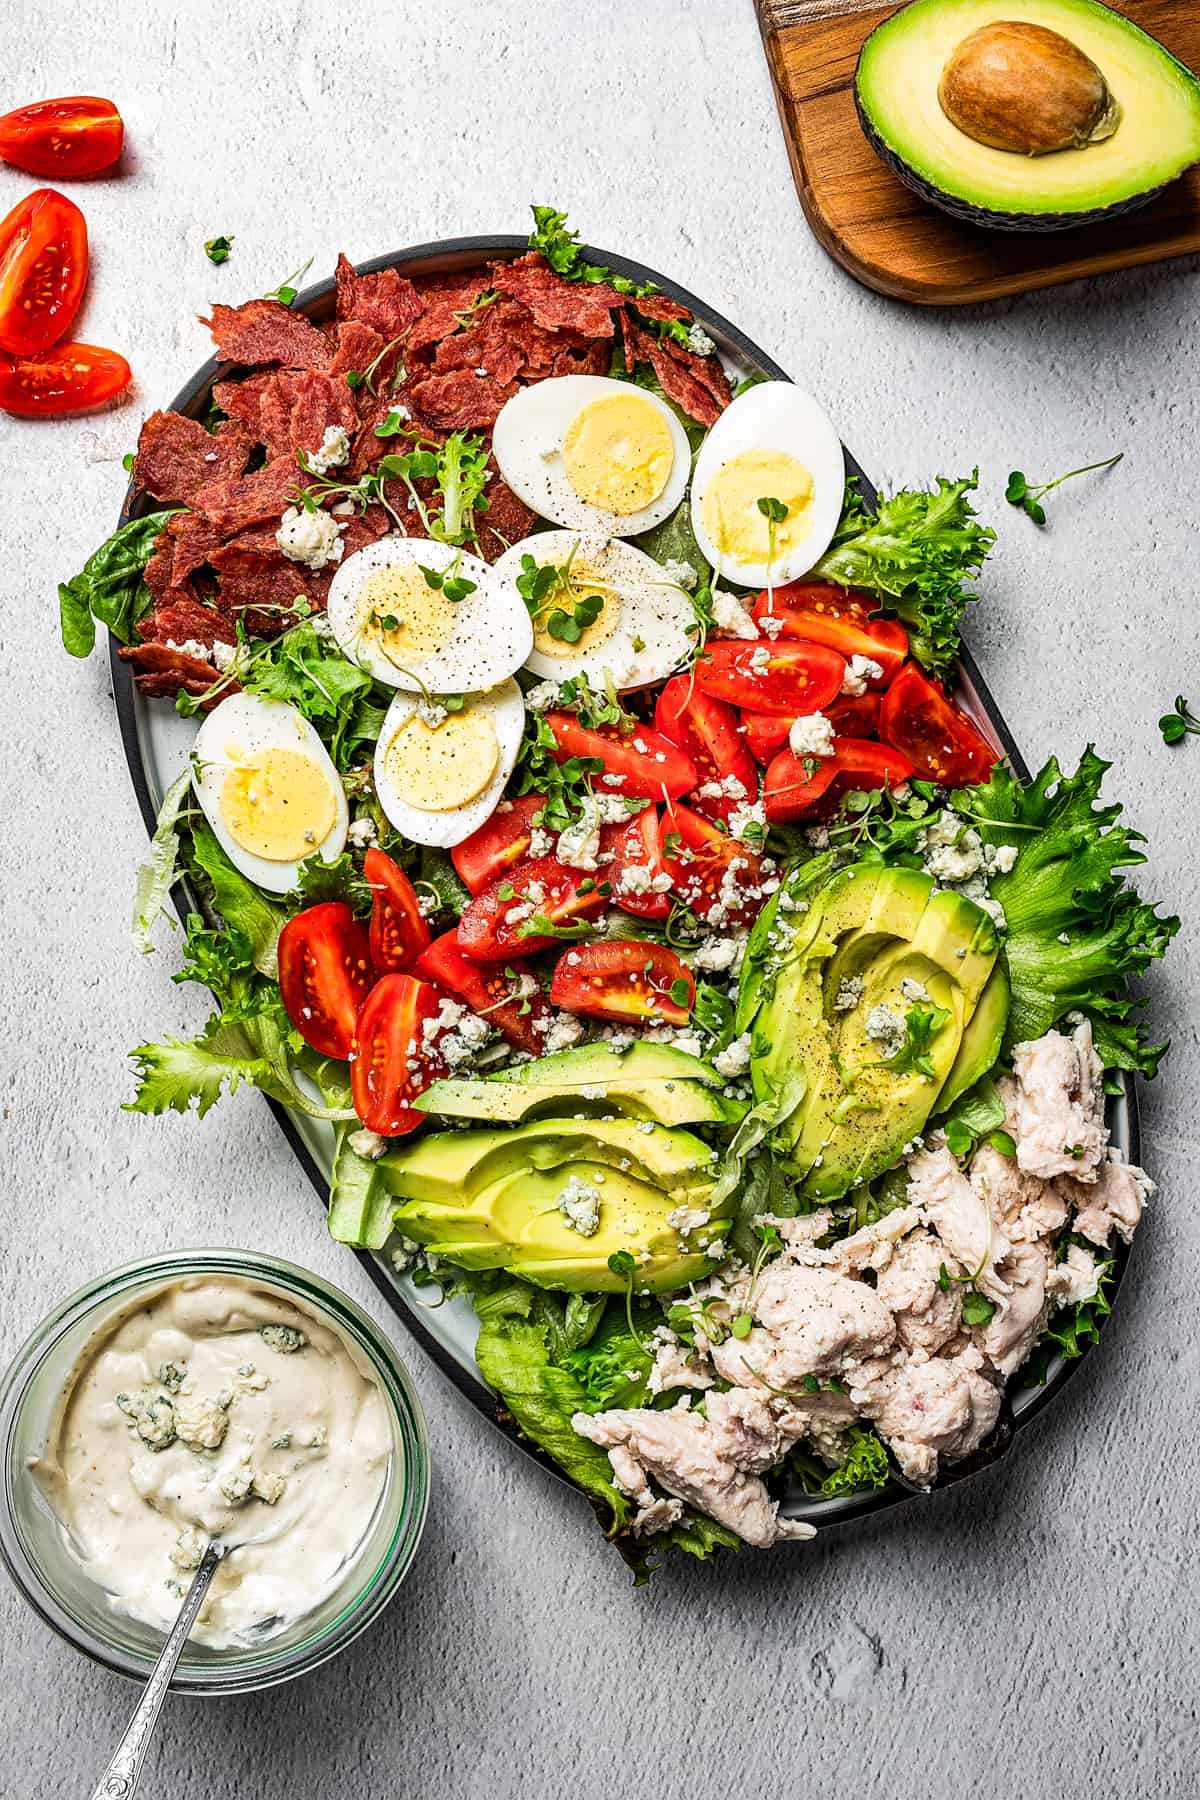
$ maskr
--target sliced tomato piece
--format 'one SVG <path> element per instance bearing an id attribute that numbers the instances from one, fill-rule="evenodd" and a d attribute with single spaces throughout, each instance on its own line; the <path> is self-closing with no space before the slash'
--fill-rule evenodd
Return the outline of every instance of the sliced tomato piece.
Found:
<path id="1" fill-rule="evenodd" d="M 86 282 L 88 269 L 88 234 L 83 214 L 73 202 L 50 188 L 37 189 L 16 205 L 0 223 L 0 348 L 16 356 L 36 356 L 62 337 L 76 315 Z"/>
<path id="2" fill-rule="evenodd" d="M 666 919 L 671 911 L 669 877 L 663 863 L 660 823 L 656 809 L 649 805 L 624 823 L 616 823 L 603 827 L 601 834 L 601 855 L 611 853 L 611 861 L 602 862 L 604 879 L 611 884 L 613 904 L 641 918 Z"/>
<path id="3" fill-rule="evenodd" d="M 528 964 L 517 958 L 503 964 L 477 962 L 463 954 L 454 929 L 435 939 L 414 964 L 412 973 L 448 990 L 496 1028 L 515 1047 L 535 1055 L 542 1052 L 544 1034 L 552 1019 L 552 1010 L 546 996 Z"/>
<path id="4" fill-rule="evenodd" d="M 105 348 L 70 342 L 33 358 L 13 358 L 0 354 L 0 409 L 21 417 L 57 416 L 86 410 L 113 399 L 130 383 L 132 372 L 125 358 Z"/>
<path id="5" fill-rule="evenodd" d="M 451 859 L 458 875 L 472 895 L 478 894 L 506 870 L 513 867 L 529 855 L 535 818 L 546 805 L 545 795 L 529 794 L 515 799 L 505 807 L 504 802 L 477 830 L 451 850 Z"/>
<path id="6" fill-rule="evenodd" d="M 620 1020 L 651 1020 L 674 1025 L 686 1025 L 695 999 L 695 978 L 679 956 L 667 946 L 644 942 L 607 942 L 587 945 L 560 958 L 551 983 L 551 1002 L 563 1009 L 588 1016 Z"/>
<path id="7" fill-rule="evenodd" d="M 625 735 L 610 726 L 592 730 L 582 727 L 573 713 L 551 712 L 543 716 L 556 741 L 555 760 L 561 763 L 573 758 L 597 758 L 605 774 L 615 778 L 606 785 L 625 797 L 657 799 L 682 796 L 696 785 L 697 772 L 689 756 L 662 733 L 644 725 Z"/>
<path id="8" fill-rule="evenodd" d="M 821 709 L 832 724 L 836 734 L 868 739 L 876 731 L 880 705 L 880 695 L 869 692 L 859 696 L 839 696 Z M 740 728 L 747 746 L 756 760 L 765 765 L 787 744 L 793 720 L 786 716 L 743 712 Z"/>
<path id="9" fill-rule="evenodd" d="M 887 746 L 850 738 L 835 738 L 833 756 L 799 758 L 789 749 L 782 751 L 768 767 L 764 785 L 764 810 L 769 821 L 778 822 L 805 817 L 821 817 L 831 811 L 842 794 L 850 790 L 899 786 L 915 774 L 911 760 Z"/>
<path id="10" fill-rule="evenodd" d="M 716 923 L 747 924 L 754 918 L 764 902 L 762 857 L 690 808 L 676 803 L 667 808 L 662 822 L 664 865 L 673 878 L 675 895 L 700 916 Z"/>
<path id="11" fill-rule="evenodd" d="M 281 930 L 278 942 L 279 981 L 284 1007 L 293 1026 L 319 1055 L 342 1060 L 349 1055 L 358 1009 L 373 984 L 368 935 L 343 902 L 325 902 L 295 915 Z"/>
<path id="12" fill-rule="evenodd" d="M 866 656 L 880 665 L 882 672 L 870 685 L 884 687 L 898 671 L 908 652 L 907 633 L 899 621 L 870 617 L 876 606 L 871 597 L 823 583 L 800 580 L 757 595 L 751 609 L 756 621 L 772 614 L 781 621 L 780 637 L 824 644 L 848 659 L 854 655 Z"/>
<path id="13" fill-rule="evenodd" d="M 881 739 L 911 759 L 919 776 L 949 787 L 986 781 L 1000 754 L 937 684 L 928 679 L 915 663 L 909 662 L 894 681 L 881 702 L 878 730 Z"/>
<path id="14" fill-rule="evenodd" d="M 608 905 L 608 877 L 566 866 L 553 857 L 528 860 L 495 881 L 471 900 L 460 918 L 456 933 L 460 949 L 475 961 L 492 962 L 511 959 L 513 955 L 529 955 L 555 942 L 555 937 L 531 930 L 532 917 L 539 914 L 558 927 L 596 917 Z"/>
<path id="15" fill-rule="evenodd" d="M 416 892 L 404 871 L 383 851 L 371 846 L 367 851 L 364 861 L 364 877 L 374 893 L 369 933 L 371 959 L 376 973 L 407 969 L 431 942 L 430 928 L 421 912 Z"/>
<path id="16" fill-rule="evenodd" d="M 437 1018 L 442 998 L 433 986 L 404 973 L 388 973 L 375 984 L 360 1009 L 355 1023 L 351 1067 L 351 1083 L 354 1108 L 365 1127 L 387 1137 L 407 1134 L 423 1122 L 425 1115 L 413 1110 L 410 1103 L 447 1072 L 447 1065 L 424 1029 L 427 1022 Z"/>
<path id="17" fill-rule="evenodd" d="M 0 159 L 35 175 L 65 177 L 92 175 L 114 164 L 122 153 L 124 129 L 122 118 L 111 101 L 93 96 L 74 96 L 47 100 L 18 108 L 0 117 Z"/>
<path id="18" fill-rule="evenodd" d="M 681 674 L 668 681 L 658 697 L 655 713 L 655 728 L 689 756 L 697 771 L 698 784 L 691 803 L 708 817 L 728 819 L 736 807 L 757 796 L 758 776 L 753 760 L 740 734 L 736 712 L 724 702 L 705 692 L 691 674 Z M 705 793 L 706 788 L 719 788 L 719 793 Z"/>
<path id="19" fill-rule="evenodd" d="M 709 642 L 696 663 L 696 680 L 703 691 L 727 702 L 756 711 L 793 717 L 821 710 L 839 693 L 846 668 L 845 659 L 835 651 L 819 644 L 738 641 Z"/>

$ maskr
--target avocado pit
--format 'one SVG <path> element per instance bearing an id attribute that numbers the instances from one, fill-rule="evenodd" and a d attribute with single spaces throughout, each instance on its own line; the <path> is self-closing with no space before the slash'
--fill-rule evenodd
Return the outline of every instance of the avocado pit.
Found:
<path id="1" fill-rule="evenodd" d="M 977 29 L 961 41 L 944 66 L 937 93 L 943 113 L 961 132 L 985 146 L 1027 156 L 1040 156 L 1071 148 L 1082 148 L 1112 136 L 1120 123 L 1120 109 L 1096 63 L 1067 38 L 1047 27 L 1015 21 L 997 21 Z"/>

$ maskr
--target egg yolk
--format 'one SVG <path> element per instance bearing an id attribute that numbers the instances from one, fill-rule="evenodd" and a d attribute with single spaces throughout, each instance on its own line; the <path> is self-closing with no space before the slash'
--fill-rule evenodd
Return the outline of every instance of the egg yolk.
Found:
<path id="1" fill-rule="evenodd" d="M 576 557 L 571 561 L 569 588 L 562 588 L 548 596 L 534 617 L 534 648 L 542 654 L 557 658 L 579 658 L 593 651 L 613 636 L 621 622 L 621 596 L 597 571 Z M 590 623 L 580 624 L 576 611 L 582 602 L 584 615 L 593 610 L 596 599 L 601 601 L 600 610 Z M 573 630 L 579 624 L 578 636 Z"/>
<path id="2" fill-rule="evenodd" d="M 667 486 L 674 460 L 674 446 L 670 427 L 652 401 L 632 388 L 628 394 L 611 394 L 586 405 L 575 415 L 564 437 L 562 452 L 565 473 L 578 498 L 611 514 L 624 517 L 637 512 L 656 501 Z"/>
<path id="3" fill-rule="evenodd" d="M 465 806 L 487 788 L 499 766 L 500 752 L 493 719 L 485 710 L 467 710 L 451 714 L 433 729 L 414 712 L 397 731 L 386 749 L 385 767 L 399 797 L 418 811 L 429 813 L 446 812 Z"/>
<path id="4" fill-rule="evenodd" d="M 709 483 L 703 496 L 702 509 L 706 530 L 715 547 L 734 564 L 766 564 L 770 561 L 780 562 L 800 546 L 810 529 L 814 487 L 811 472 L 796 459 L 780 451 L 751 450 L 734 457 L 723 465 Z M 772 525 L 757 504 L 762 497 L 776 499 L 788 509 L 785 518 Z"/>
<path id="5" fill-rule="evenodd" d="M 329 834 L 336 820 L 336 798 L 326 774 L 313 759 L 297 751 L 275 748 L 262 750 L 254 759 L 231 768 L 223 783 L 220 798 L 221 815 L 233 841 L 245 850 L 269 862 L 286 863 L 310 857 Z"/>
<path id="6" fill-rule="evenodd" d="M 456 620 L 455 602 L 448 600 L 440 590 L 430 587 L 418 566 L 407 564 L 391 564 L 375 571 L 363 582 L 358 601 L 359 637 L 374 644 L 388 661 L 403 669 L 418 665 L 444 647 L 454 632 Z"/>

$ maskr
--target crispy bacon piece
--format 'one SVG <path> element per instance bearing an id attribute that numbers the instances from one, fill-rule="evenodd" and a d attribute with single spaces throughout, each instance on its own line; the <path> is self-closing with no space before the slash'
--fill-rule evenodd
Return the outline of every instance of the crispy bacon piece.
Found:
<path id="1" fill-rule="evenodd" d="M 171 582 L 175 587 L 185 583 L 196 570 L 208 562 L 211 555 L 222 543 L 221 537 L 206 520 L 191 511 L 172 516 L 166 527 L 166 536 L 172 545 Z"/>
<path id="2" fill-rule="evenodd" d="M 314 572 L 283 557 L 266 555 L 229 544 L 214 554 L 211 560 L 218 582 L 218 598 L 221 611 L 233 616 L 243 615 L 247 631 L 253 636 L 274 637 L 295 622 L 291 609 L 296 598 L 303 595 L 315 610 L 323 610 L 336 563 Z"/>
<path id="3" fill-rule="evenodd" d="M 512 544 L 528 537 L 536 522 L 536 515 L 507 485 L 497 473 L 491 473 L 485 487 L 483 496 L 488 502 L 487 510 L 475 513 L 478 535 L 477 553 L 486 561 L 493 562 Z"/>
<path id="4" fill-rule="evenodd" d="M 181 689 L 194 696 L 202 695 L 220 678 L 213 664 L 160 643 L 153 642 L 123 647 L 118 652 L 120 658 L 133 666 L 138 687 L 143 693 L 153 696 L 173 696 Z M 238 687 L 234 681 L 204 706 L 204 711 Z"/>
<path id="5" fill-rule="evenodd" d="M 214 303 L 211 318 L 200 320 L 209 327 L 220 359 L 252 366 L 267 363 L 277 363 L 289 368 L 315 368 L 325 364 L 329 356 L 328 339 L 304 317 L 274 299 L 252 299 L 235 308 Z"/>
<path id="6" fill-rule="evenodd" d="M 637 363 L 650 363 L 664 392 L 690 416 L 705 425 L 713 424 L 730 399 L 728 383 L 714 358 L 700 358 L 682 347 L 658 338 L 643 328 L 626 312 L 623 316 L 623 332 L 626 360 L 631 370 Z"/>
<path id="7" fill-rule="evenodd" d="M 424 309 L 410 331 L 406 343 L 406 354 L 411 359 L 422 349 L 443 339 L 458 330 L 478 299 L 492 285 L 487 273 L 479 273 L 466 278 L 432 278 L 421 282 L 419 290 Z"/>
<path id="8" fill-rule="evenodd" d="M 404 336 L 423 311 L 423 301 L 414 284 L 391 268 L 359 276 L 344 254 L 339 254 L 336 270 L 336 316 L 339 321 L 353 319 L 377 331 L 385 343 Z"/>
<path id="9" fill-rule="evenodd" d="M 134 483 L 155 498 L 166 503 L 189 503 L 200 489 L 216 481 L 242 475 L 253 440 L 240 427 L 215 437 L 198 421 L 173 412 L 157 411 L 148 416 L 141 429 L 133 472 Z"/>
<path id="10" fill-rule="evenodd" d="M 222 538 L 228 538 L 248 526 L 273 518 L 277 523 L 294 496 L 305 483 L 305 479 L 292 456 L 275 458 L 260 469 L 236 479 L 217 482 L 200 490 L 193 499 L 194 508 Z"/>
<path id="11" fill-rule="evenodd" d="M 517 389 L 515 381 L 502 382 L 490 375 L 478 376 L 470 369 L 455 369 L 442 374 L 432 374 L 412 383 L 411 392 L 416 405 L 437 425 L 447 430 L 478 428 L 492 425 L 501 408 Z"/>
<path id="12" fill-rule="evenodd" d="M 638 297 L 632 303 L 643 318 L 661 322 L 691 322 L 693 316 L 689 309 L 665 295 L 659 294 Z"/>
<path id="13" fill-rule="evenodd" d="M 338 381 L 324 371 L 307 370 L 300 372 L 286 372 L 273 376 L 263 390 L 260 401 L 260 437 L 270 456 L 291 455 L 294 459 L 297 451 L 315 452 L 320 446 L 327 428 L 340 426 L 352 434 L 357 429 L 358 417 L 353 395 L 343 381 Z"/>
<path id="14" fill-rule="evenodd" d="M 548 330 L 571 329 L 587 337 L 610 337 L 614 335 L 613 313 L 623 307 L 623 298 L 608 283 L 568 283 L 552 271 L 537 252 L 533 251 L 514 262 L 492 264 L 492 283 L 498 290 L 519 300 L 528 308 L 537 324 Z"/>
<path id="15" fill-rule="evenodd" d="M 192 641 L 204 643 L 210 649 L 215 641 L 231 644 L 236 643 L 236 632 L 231 622 L 214 608 L 182 592 L 173 592 L 157 604 L 140 622 L 137 628 L 139 636 L 144 642 L 165 644 Z"/>
<path id="16" fill-rule="evenodd" d="M 350 372 L 364 373 L 385 348 L 385 341 L 375 329 L 356 320 L 346 318 L 334 326 L 332 340 L 334 347 L 333 355 L 327 366 L 327 373 L 342 383 Z M 386 364 L 386 378 L 390 379 L 399 351 L 398 347 L 381 365 L 379 373 L 383 374 Z"/>
<path id="17" fill-rule="evenodd" d="M 478 323 L 443 339 L 437 346 L 433 366 L 437 372 L 466 369 L 476 372 L 482 370 L 502 385 L 514 381 L 527 362 L 527 352 L 517 328 L 530 320 L 525 309 L 512 303 L 498 302 L 490 306 L 480 315 Z"/>

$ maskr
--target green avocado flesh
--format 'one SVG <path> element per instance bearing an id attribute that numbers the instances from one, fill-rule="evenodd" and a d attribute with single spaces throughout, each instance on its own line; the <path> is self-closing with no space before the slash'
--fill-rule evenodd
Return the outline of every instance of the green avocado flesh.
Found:
<path id="1" fill-rule="evenodd" d="M 862 48 L 855 80 L 856 101 L 864 130 L 881 157 L 907 184 L 952 213 L 980 223 L 1034 229 L 1082 223 L 1138 205 L 1200 158 L 1200 81 L 1156 41 L 1131 22 L 1093 0 L 916 0 L 877 27 Z M 1113 135 L 1081 146 L 1028 156 L 980 143 L 949 120 L 938 99 L 939 82 L 948 60 L 970 33 L 999 22 L 1038 25 L 1067 39 L 1096 64 L 1120 113 Z"/>
<path id="2" fill-rule="evenodd" d="M 480 1128 L 433 1134 L 391 1149 L 376 1165 L 381 1182 L 395 1198 L 394 1227 L 456 1265 L 472 1269 L 504 1269 L 531 1282 L 574 1291 L 622 1291 L 626 1278 L 609 1270 L 608 1257 L 623 1250 L 635 1256 L 637 1289 L 669 1289 L 703 1278 L 716 1260 L 701 1254 L 697 1245 L 723 1236 L 733 1198 L 713 1209 L 709 1201 L 718 1166 L 711 1148 L 691 1132 L 627 1118 L 580 1119 L 568 1114 L 493 1130 Z M 565 1194 L 578 1198 L 581 1187 L 596 1201 L 596 1229 L 586 1234 L 571 1224 L 560 1203 Z M 669 1220 L 678 1208 L 713 1213 L 712 1221 L 683 1236 Z"/>
<path id="3" fill-rule="evenodd" d="M 961 1092 L 993 1063 L 1007 1014 L 1008 986 L 1002 971 L 995 979 L 999 942 L 993 923 L 978 905 L 949 890 L 938 891 L 924 872 L 859 864 L 840 871 L 812 897 L 807 914 L 777 914 L 775 967 L 761 987 L 761 1002 L 752 1023 L 752 1078 L 760 1101 L 780 1093 L 798 1072 L 804 1079 L 804 1099 L 781 1128 L 777 1141 L 807 1198 L 832 1200 L 889 1168 L 934 1112 L 944 1108 L 942 1093 Z M 935 1007 L 945 1015 L 925 1050 L 932 1071 L 893 1069 L 867 1030 L 872 1010 L 882 1005 L 903 1021 L 913 1008 Z"/>
<path id="4" fill-rule="evenodd" d="M 738 1123 L 746 1106 L 723 1097 L 722 1080 L 707 1063 L 672 1048 L 639 1042 L 618 1054 L 601 1041 L 525 1063 L 482 1080 L 448 1079 L 433 1084 L 417 1101 L 418 1110 L 443 1117 L 497 1123 L 514 1123 L 567 1111 L 592 1116 L 617 1114 L 667 1125 Z"/>

